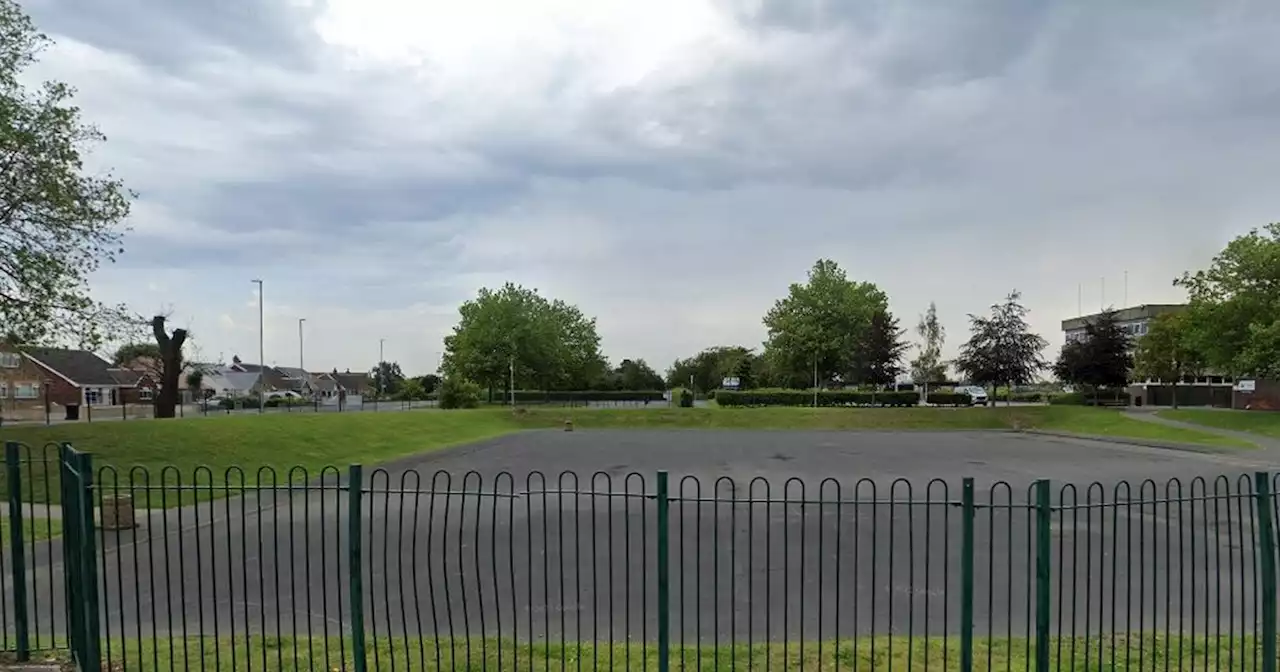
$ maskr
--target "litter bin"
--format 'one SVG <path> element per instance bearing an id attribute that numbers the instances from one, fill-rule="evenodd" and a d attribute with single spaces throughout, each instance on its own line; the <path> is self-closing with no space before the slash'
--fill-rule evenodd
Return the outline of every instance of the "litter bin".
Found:
<path id="1" fill-rule="evenodd" d="M 1136 407 L 1141 407 L 1143 404 L 1143 398 L 1140 396 L 1132 396 L 1132 405 Z"/>
<path id="2" fill-rule="evenodd" d="M 79 419 L 79 405 L 73 405 L 68 405 L 65 407 L 66 411 L 66 420 L 70 421 L 74 421 Z"/>

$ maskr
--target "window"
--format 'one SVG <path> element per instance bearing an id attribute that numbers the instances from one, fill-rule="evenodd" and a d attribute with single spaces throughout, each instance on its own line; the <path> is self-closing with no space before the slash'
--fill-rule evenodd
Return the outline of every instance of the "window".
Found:
<path id="1" fill-rule="evenodd" d="M 0 354 L 0 367 L 7 368 L 19 368 L 21 361 L 21 354 L 10 352 L 5 352 Z"/>
<path id="2" fill-rule="evenodd" d="M 153 399 L 153 389 L 149 387 L 143 387 L 138 389 L 138 396 L 139 400 L 144 401 L 149 401 Z"/>
<path id="3" fill-rule="evenodd" d="M 6 382 L 0 381 L 0 399 L 6 398 L 8 395 L 8 386 Z"/>
<path id="4" fill-rule="evenodd" d="M 85 404 L 90 405 L 99 405 L 101 402 L 101 391 L 97 388 L 85 388 Z"/>
<path id="5" fill-rule="evenodd" d="M 31 399 L 38 398 L 39 394 L 39 387 L 38 383 L 31 382 L 29 383 L 16 383 L 14 387 L 14 398 L 21 399 Z"/>

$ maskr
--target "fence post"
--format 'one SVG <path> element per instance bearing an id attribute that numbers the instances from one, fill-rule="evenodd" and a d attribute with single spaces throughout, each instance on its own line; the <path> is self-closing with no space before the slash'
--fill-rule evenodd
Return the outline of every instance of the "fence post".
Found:
<path id="1" fill-rule="evenodd" d="M 1035 481 L 1036 543 L 1036 592 L 1035 641 L 1036 650 L 1035 666 L 1036 672 L 1047 672 L 1049 668 L 1049 649 L 1050 589 L 1050 523 L 1051 519 L 1050 498 L 1050 482 L 1046 479 Z"/>
<path id="2" fill-rule="evenodd" d="M 973 616 L 974 594 L 974 522 L 975 514 L 974 491 L 974 478 L 965 477 L 962 484 L 961 594 L 960 617 L 960 669 L 964 672 L 973 670 Z"/>
<path id="3" fill-rule="evenodd" d="M 352 632 L 352 647 L 355 672 L 367 672 L 367 665 L 363 607 L 362 556 L 362 465 L 352 464 L 349 468 L 348 484 L 349 502 L 349 538 L 348 542 L 349 554 L 348 562 Z"/>
<path id="4" fill-rule="evenodd" d="M 22 503 L 21 499 L 22 489 L 21 476 L 20 443 L 10 441 L 5 443 L 5 458 L 7 473 L 10 547 L 13 581 L 14 623 L 16 639 L 16 654 L 19 661 L 26 661 L 30 660 L 29 627 L 27 608 L 26 573 L 23 540 L 23 523 L 21 511 Z"/>
<path id="5" fill-rule="evenodd" d="M 87 650 L 86 660 L 80 662 L 79 669 L 83 672 L 98 672 L 101 668 L 101 659 L 99 651 L 99 641 L 100 631 L 96 555 L 96 536 L 94 520 L 93 483 L 93 467 L 92 456 L 87 453 L 79 453 L 79 467 L 82 483 L 78 497 L 83 517 L 79 522 L 81 526 L 82 605 L 77 605 L 85 610 L 83 621 L 85 633 L 84 645 Z"/>
<path id="6" fill-rule="evenodd" d="M 1261 571 L 1262 645 L 1262 672 L 1277 672 L 1277 582 L 1275 522 L 1273 516 L 1271 484 L 1269 474 L 1265 472 L 1255 472 L 1255 499 L 1259 529 L 1258 544 L 1260 548 Z"/>
<path id="7" fill-rule="evenodd" d="M 657 559 L 657 608 L 658 672 L 669 672 L 670 623 L 669 564 L 669 493 L 668 472 L 660 470 L 657 474 Z"/>

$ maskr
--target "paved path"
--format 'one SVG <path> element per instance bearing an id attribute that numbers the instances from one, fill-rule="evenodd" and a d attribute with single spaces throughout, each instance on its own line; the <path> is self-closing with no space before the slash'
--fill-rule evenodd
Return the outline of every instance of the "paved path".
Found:
<path id="1" fill-rule="evenodd" d="M 366 627 L 379 636 L 488 634 L 521 639 L 653 639 L 656 635 L 656 471 L 671 472 L 670 544 L 671 610 L 674 642 L 811 639 L 874 632 L 955 635 L 958 598 L 961 476 L 976 478 L 975 559 L 975 625 L 979 633 L 1025 632 L 1031 613 L 1027 589 L 1034 571 L 1028 486 L 1038 478 L 1052 479 L 1052 512 L 1053 623 L 1095 631 L 1114 614 L 1120 629 L 1188 628 L 1230 623 L 1241 633 L 1253 628 L 1252 538 L 1238 498 L 1209 502 L 1251 471 L 1236 458 L 1008 433 L 710 431 L 533 431 L 396 462 L 366 474 L 360 520 Z M 111 637 L 236 632 L 333 636 L 350 625 L 348 490 L 333 479 L 308 492 L 252 494 L 148 516 L 138 530 L 100 534 L 104 628 Z M 48 543 L 28 558 L 36 568 L 33 616 L 45 633 L 63 630 L 60 548 Z M 1180 493 L 1199 502 L 1135 504 Z"/>
<path id="2" fill-rule="evenodd" d="M 1131 418 L 1143 421 L 1178 428 L 1194 430 L 1226 437 L 1240 439 L 1255 444 L 1262 452 L 1250 453 L 1250 456 L 1273 461 L 1276 465 L 1280 467 L 1280 441 L 1262 434 L 1232 430 L 1174 420 L 1157 415 L 1153 410 L 1129 410 L 1124 413 Z"/>

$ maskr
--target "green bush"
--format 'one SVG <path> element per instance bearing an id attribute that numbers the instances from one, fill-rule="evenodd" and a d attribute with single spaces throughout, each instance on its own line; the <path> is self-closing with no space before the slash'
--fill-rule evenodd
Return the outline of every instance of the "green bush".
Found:
<path id="1" fill-rule="evenodd" d="M 1047 395 L 1040 392 L 1016 392 L 1011 395 L 1006 392 L 997 393 L 993 398 L 994 401 L 1005 402 L 1009 401 L 1027 403 L 1040 403 L 1046 400 Z"/>
<path id="2" fill-rule="evenodd" d="M 478 407 L 481 399 L 481 389 L 479 385 L 469 381 L 451 378 L 442 382 L 439 394 L 439 409 L 472 409 Z"/>
<path id="3" fill-rule="evenodd" d="M 1048 402 L 1052 405 L 1083 405 L 1087 406 L 1098 405 L 1113 405 L 1122 403 L 1126 405 L 1130 402 L 1130 396 L 1126 390 L 1102 390 L 1096 393 L 1089 392 L 1085 393 L 1080 392 L 1056 394 L 1050 397 Z"/>
<path id="4" fill-rule="evenodd" d="M 759 389 L 747 391 L 720 390 L 717 394 L 717 402 L 720 406 L 735 407 L 788 406 L 801 407 L 814 405 L 815 397 L 813 390 L 767 389 Z M 832 390 L 821 390 L 816 395 L 817 405 L 821 407 L 878 406 L 904 407 L 918 405 L 919 396 L 916 392 Z"/>
<path id="5" fill-rule="evenodd" d="M 663 391 L 645 390 L 604 390 L 560 391 L 516 390 L 514 394 L 516 403 L 525 405 L 543 403 L 604 402 L 641 402 L 664 401 Z M 501 395 L 503 403 L 509 403 L 512 394 L 508 393 Z"/>
<path id="6" fill-rule="evenodd" d="M 945 392 L 930 392 L 927 396 L 927 403 L 940 406 L 969 406 L 973 404 L 972 396 L 967 393 Z"/>
<path id="7" fill-rule="evenodd" d="M 219 408 L 226 410 L 234 410 L 236 407 L 236 400 L 231 398 L 224 398 L 219 401 Z"/>
<path id="8" fill-rule="evenodd" d="M 670 390 L 670 397 L 671 403 L 683 408 L 690 408 L 694 406 L 695 397 L 693 392 L 686 388 L 680 387 Z"/>

